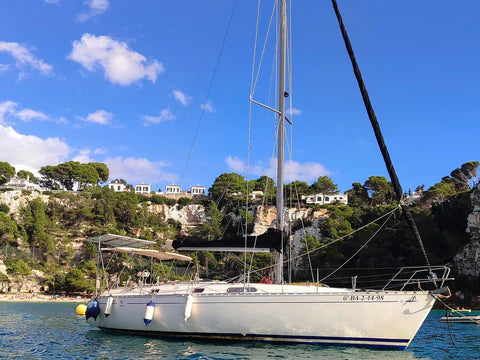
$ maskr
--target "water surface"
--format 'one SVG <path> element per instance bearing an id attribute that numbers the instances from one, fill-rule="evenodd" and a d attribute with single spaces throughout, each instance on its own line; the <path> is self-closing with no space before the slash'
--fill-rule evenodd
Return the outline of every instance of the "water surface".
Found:
<path id="1" fill-rule="evenodd" d="M 344 347 L 322 347 L 315 345 L 277 345 L 265 343 L 239 342 L 215 342 L 176 340 L 168 340 L 152 337 L 112 334 L 96 329 L 85 322 L 84 317 L 75 314 L 76 303 L 4 303 L 0 302 L 0 359 L 227 359 L 375 359 L 401 360 L 418 359 L 480 359 L 480 326 L 472 324 L 449 324 L 439 323 L 438 319 L 445 314 L 441 311 L 432 311 L 409 348 L 404 351 L 391 351 Z M 452 338 L 457 348 L 452 345 Z"/>

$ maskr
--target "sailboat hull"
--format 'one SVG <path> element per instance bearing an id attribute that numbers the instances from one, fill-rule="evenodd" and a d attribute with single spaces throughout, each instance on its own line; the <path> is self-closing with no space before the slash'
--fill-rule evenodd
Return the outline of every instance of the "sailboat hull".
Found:
<path id="1" fill-rule="evenodd" d="M 365 292 L 351 291 L 325 292 L 311 293 L 289 293 L 263 292 L 234 294 L 225 292 L 218 293 L 193 294 L 190 317 L 185 321 L 186 294 L 142 295 L 116 295 L 109 317 L 104 316 L 107 297 L 99 297 L 101 312 L 97 319 L 90 318 L 87 322 L 100 328 L 117 331 L 145 333 L 164 336 L 281 342 L 380 347 L 403 349 L 408 346 L 431 309 L 435 300 L 428 292 Z M 151 322 L 146 326 L 143 321 L 146 305 L 152 299 L 155 305 L 155 311 Z"/>

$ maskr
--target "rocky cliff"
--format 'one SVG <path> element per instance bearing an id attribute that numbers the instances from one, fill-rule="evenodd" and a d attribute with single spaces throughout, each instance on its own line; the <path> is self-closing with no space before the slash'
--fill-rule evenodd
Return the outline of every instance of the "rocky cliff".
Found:
<path id="1" fill-rule="evenodd" d="M 480 184 L 478 184 L 475 190 L 471 194 L 472 212 L 468 215 L 466 232 L 470 234 L 471 242 L 460 249 L 454 257 L 453 256 L 454 267 L 457 273 L 463 275 L 470 277 L 480 277 Z"/>
<path id="2" fill-rule="evenodd" d="M 12 215 L 17 219 L 21 209 L 26 206 L 28 202 L 36 198 L 40 198 L 43 202 L 47 203 L 49 200 L 49 195 L 43 195 L 41 192 L 35 191 L 9 190 L 11 191 L 6 191 L 0 192 L 0 204 L 4 204 L 8 206 Z"/>
<path id="3" fill-rule="evenodd" d="M 184 230 L 190 227 L 198 226 L 199 225 L 206 221 L 207 217 L 206 215 L 205 208 L 201 205 L 191 204 L 181 207 L 178 205 L 171 206 L 165 205 L 151 205 L 148 207 L 149 211 L 156 215 L 161 216 L 164 221 L 173 220 L 177 221 L 182 225 L 182 229 Z"/>

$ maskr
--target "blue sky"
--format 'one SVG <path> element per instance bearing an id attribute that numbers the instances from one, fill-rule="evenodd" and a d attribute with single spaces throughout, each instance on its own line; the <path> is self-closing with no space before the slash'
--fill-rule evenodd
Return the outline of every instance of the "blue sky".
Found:
<path id="1" fill-rule="evenodd" d="M 37 170 L 42 166 L 73 160 L 106 162 L 113 178 L 125 178 L 129 183 L 150 182 L 155 190 L 169 183 L 180 183 L 186 189 L 198 183 L 209 187 L 219 173 L 235 171 L 254 179 L 265 173 L 272 175 L 270 164 L 274 143 L 274 116 L 257 107 L 252 108 L 250 165 L 247 172 L 248 148 L 249 98 L 257 1 L 238 1 L 208 99 L 207 94 L 234 2 L 227 0 L 206 1 L 48 0 L 12 1 L 2 0 L 0 4 L 0 161 L 8 161 L 18 169 Z M 429 187 L 466 161 L 480 159 L 478 140 L 479 118 L 480 2 L 471 0 L 452 5 L 451 1 L 338 1 L 379 121 L 404 190 L 423 184 Z M 330 175 L 344 192 L 356 181 L 363 183 L 370 175 L 387 175 L 362 103 L 330 1 L 294 1 L 291 40 L 292 86 L 290 90 L 293 123 L 293 170 L 287 176 L 312 183 L 319 175 Z M 274 34 L 270 34 L 254 98 L 274 106 L 272 75 Z M 259 44 L 263 44 L 273 2 L 262 1 Z"/>

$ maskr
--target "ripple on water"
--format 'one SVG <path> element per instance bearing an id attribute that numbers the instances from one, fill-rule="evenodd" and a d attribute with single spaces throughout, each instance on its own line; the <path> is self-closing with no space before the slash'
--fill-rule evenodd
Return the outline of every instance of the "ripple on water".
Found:
<path id="1" fill-rule="evenodd" d="M 173 340 L 167 340 L 159 338 L 113 334 L 101 331 L 87 324 L 83 317 L 76 316 L 75 311 L 76 303 L 0 303 L 0 358 L 45 359 L 199 359 L 203 360 L 246 359 L 332 359 L 385 360 L 436 359 L 469 359 L 480 358 L 480 326 L 461 324 L 450 324 L 450 331 L 459 351 L 452 347 L 447 325 L 437 322 L 444 312 L 432 311 L 409 348 L 405 351 L 385 351 L 344 347 L 323 347 L 308 345 L 277 345 L 265 343 L 241 342 L 212 342 Z"/>

